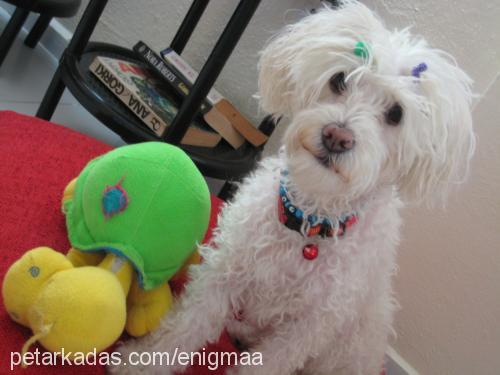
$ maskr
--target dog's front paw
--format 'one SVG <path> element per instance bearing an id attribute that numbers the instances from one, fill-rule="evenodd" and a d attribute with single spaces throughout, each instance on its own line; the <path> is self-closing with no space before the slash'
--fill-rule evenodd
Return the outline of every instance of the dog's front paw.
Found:
<path id="1" fill-rule="evenodd" d="M 229 368 L 228 368 L 225 373 L 227 375 L 251 375 L 260 374 L 260 372 L 258 372 L 257 368 L 253 366 L 237 366 Z"/>
<path id="2" fill-rule="evenodd" d="M 124 359 L 121 363 L 117 364 L 113 363 L 108 365 L 106 368 L 106 374 L 132 375 L 143 375 L 147 374 L 156 375 L 174 375 L 174 373 L 169 371 L 168 368 L 164 368 L 149 366 L 139 362 L 140 361 L 129 361 L 128 359 Z"/>
<path id="3" fill-rule="evenodd" d="M 256 370 L 254 367 L 253 369 L 250 367 L 233 367 L 231 368 L 226 370 L 226 375 L 253 375 L 257 374 Z"/>
<path id="4" fill-rule="evenodd" d="M 119 345 L 112 354 L 112 357 L 106 369 L 109 374 L 131 375 L 138 374 L 154 374 L 153 369 L 149 368 L 141 358 L 141 340 L 130 340 Z"/>
<path id="5" fill-rule="evenodd" d="M 129 375 L 141 374 L 156 375 L 173 375 L 183 370 L 185 366 L 182 366 L 178 363 L 171 362 L 171 358 L 175 358 L 174 351 L 167 345 L 159 345 L 156 338 L 152 333 L 141 338 L 129 340 L 118 346 L 115 350 L 114 356 L 107 368 L 107 372 L 112 374 Z"/>

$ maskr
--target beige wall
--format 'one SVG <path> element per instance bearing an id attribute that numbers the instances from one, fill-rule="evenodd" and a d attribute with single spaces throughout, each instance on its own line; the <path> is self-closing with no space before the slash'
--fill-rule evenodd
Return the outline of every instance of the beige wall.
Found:
<path id="1" fill-rule="evenodd" d="M 446 211 L 412 208 L 407 210 L 400 255 L 400 271 L 396 281 L 396 288 L 402 308 L 396 319 L 396 329 L 399 336 L 393 347 L 422 374 L 484 375 L 500 373 L 500 126 L 500 5 L 498 1 L 366 0 L 386 19 L 388 26 L 399 27 L 414 25 L 414 32 L 422 34 L 433 44 L 452 53 L 476 82 L 475 91 L 480 95 L 476 101 L 474 116 L 478 138 L 478 150 L 473 163 L 470 179 L 451 199 Z M 311 0 L 268 0 L 263 2 L 218 82 L 216 86 L 254 120 L 261 117 L 251 96 L 256 90 L 256 53 L 267 38 L 287 20 L 293 20 L 297 15 L 296 11 L 285 14 L 285 9 L 310 7 L 318 2 Z M 157 49 L 166 46 L 191 1 L 141 0 L 111 0 L 96 33 L 96 38 L 129 46 L 139 39 L 144 39 Z M 212 2 L 200 28 L 185 53 L 186 59 L 200 68 L 224 22 L 235 8 L 236 0 L 217 0 Z M 268 146 L 268 152 L 276 151 L 279 131 Z M 71 28 L 72 20 L 64 22 Z"/>
<path id="2" fill-rule="evenodd" d="M 473 113 L 478 139 L 477 152 L 473 161 L 469 180 L 457 193 L 453 194 L 445 211 L 414 208 L 407 210 L 399 258 L 400 270 L 396 282 L 396 289 L 402 308 L 397 317 L 395 327 L 399 337 L 394 345 L 396 350 L 422 374 L 457 375 L 465 374 L 491 375 L 500 373 L 500 194 L 500 36 L 500 2 L 487 0 L 471 1 L 389 0 L 371 2 L 389 24 L 400 27 L 414 23 L 414 31 L 419 32 L 435 45 L 452 53 L 475 81 L 475 90 L 479 95 Z"/>

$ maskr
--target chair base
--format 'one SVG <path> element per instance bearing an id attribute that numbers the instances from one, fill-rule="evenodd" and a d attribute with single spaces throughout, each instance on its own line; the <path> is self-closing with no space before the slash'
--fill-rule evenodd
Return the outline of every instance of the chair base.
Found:
<path id="1" fill-rule="evenodd" d="M 50 118 L 66 86 L 79 102 L 86 109 L 105 125 L 129 143 L 149 141 L 163 141 L 150 130 L 89 71 L 88 67 L 96 56 L 107 56 L 132 62 L 142 66 L 143 64 L 133 51 L 110 44 L 93 42 L 88 44 L 86 49 L 79 59 L 75 56 L 67 53 L 63 55 L 62 59 L 37 113 L 37 117 L 45 119 Z M 262 147 L 256 148 L 247 143 L 235 150 L 222 140 L 215 148 L 209 148 L 181 145 L 204 175 L 210 177 L 223 180 L 238 180 L 252 170 L 262 151 Z"/>

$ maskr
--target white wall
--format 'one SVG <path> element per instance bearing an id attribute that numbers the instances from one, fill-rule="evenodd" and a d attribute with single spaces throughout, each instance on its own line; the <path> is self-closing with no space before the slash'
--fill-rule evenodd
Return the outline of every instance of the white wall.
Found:
<path id="1" fill-rule="evenodd" d="M 476 82 L 475 91 L 480 95 L 476 101 L 474 116 L 478 138 L 478 150 L 473 163 L 470 179 L 460 191 L 452 196 L 447 211 L 429 210 L 415 207 L 407 210 L 400 255 L 400 271 L 396 281 L 396 288 L 402 308 L 396 319 L 396 329 L 399 336 L 393 347 L 422 374 L 482 374 L 498 374 L 500 370 L 500 189 L 500 27 L 500 2 L 487 0 L 467 1 L 397 0 L 365 1 L 379 12 L 391 27 L 414 25 L 414 31 L 423 35 L 433 44 L 452 53 Z M 267 38 L 287 21 L 297 18 L 297 12 L 284 13 L 286 9 L 303 9 L 318 5 L 316 0 L 265 0 L 260 7 L 217 84 L 218 88 L 252 119 L 256 120 L 261 117 L 251 96 L 256 90 L 256 70 L 257 52 Z M 167 46 L 191 1 L 140 0 L 112 0 L 107 8 L 94 38 L 130 46 L 140 38 L 158 49 Z M 237 0 L 218 0 L 212 2 L 185 55 L 187 60 L 199 68 L 236 4 Z M 269 144 L 268 152 L 275 152 L 279 139 L 279 131 Z M 64 20 L 71 29 L 76 20 Z"/>

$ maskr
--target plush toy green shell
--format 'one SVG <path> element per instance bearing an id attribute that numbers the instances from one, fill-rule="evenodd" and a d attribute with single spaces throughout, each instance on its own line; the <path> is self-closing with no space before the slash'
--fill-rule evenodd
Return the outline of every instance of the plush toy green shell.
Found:
<path id="1" fill-rule="evenodd" d="M 166 281 L 181 268 L 183 264 L 196 248 L 196 244 L 202 240 L 207 229 L 210 212 L 210 198 L 208 188 L 203 177 L 189 157 L 179 148 L 161 142 L 148 142 L 135 145 L 121 147 L 91 161 L 84 169 L 78 177 L 73 197 L 65 202 L 63 209 L 66 215 L 66 221 L 70 241 L 73 247 L 82 251 L 109 251 L 127 258 L 137 270 L 142 288 L 148 290 Z"/>

